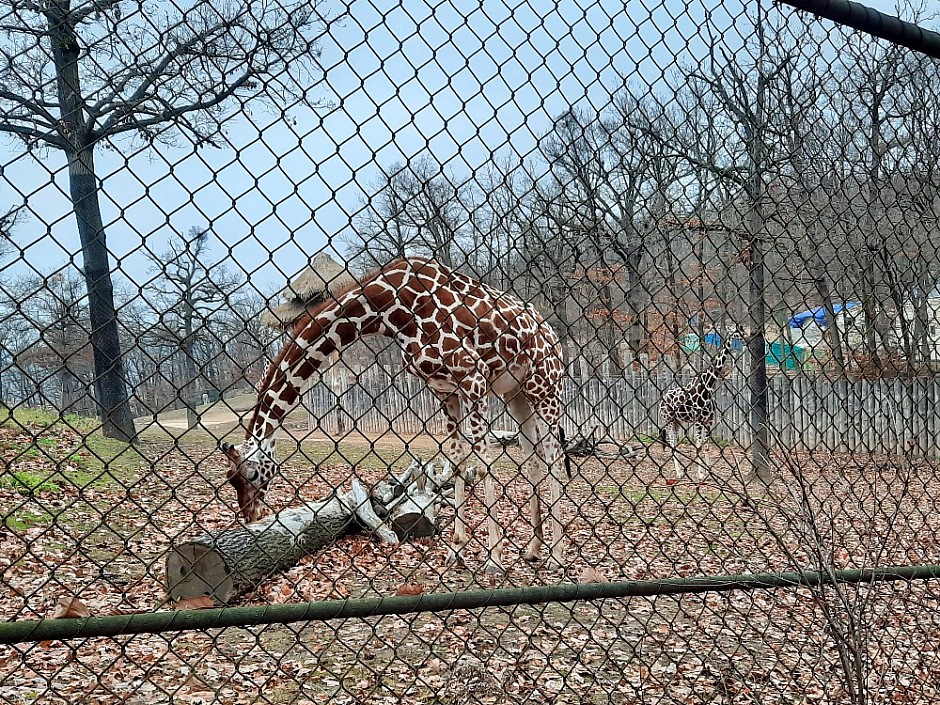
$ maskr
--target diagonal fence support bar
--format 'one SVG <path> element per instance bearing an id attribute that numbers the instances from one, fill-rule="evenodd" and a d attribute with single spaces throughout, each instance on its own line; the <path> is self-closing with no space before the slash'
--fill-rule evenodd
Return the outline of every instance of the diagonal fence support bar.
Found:
<path id="1" fill-rule="evenodd" d="M 802 10 L 906 47 L 935 58 L 940 58 L 940 33 L 927 29 L 850 0 L 777 0 L 781 3 Z"/>
<path id="2" fill-rule="evenodd" d="M 0 624 L 0 645 L 43 641 L 235 627 L 435 612 L 545 603 L 727 591 L 807 587 L 838 583 L 849 584 L 935 579 L 940 577 L 940 565 L 918 565 L 865 569 L 766 573 L 585 584 L 566 583 L 557 585 L 345 600 L 331 600 L 296 604 L 158 612 L 74 619 L 15 621 Z"/>

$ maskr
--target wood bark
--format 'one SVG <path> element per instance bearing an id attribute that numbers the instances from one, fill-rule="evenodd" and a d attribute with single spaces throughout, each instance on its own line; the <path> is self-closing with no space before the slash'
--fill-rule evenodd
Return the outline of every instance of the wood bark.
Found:
<path id="1" fill-rule="evenodd" d="M 90 337 L 95 368 L 95 398 L 102 424 L 102 432 L 107 437 L 129 442 L 136 441 L 136 432 L 129 404 L 116 313 L 108 250 L 98 195 L 99 187 L 94 164 L 94 140 L 86 128 L 87 121 L 78 66 L 80 46 L 74 26 L 68 20 L 68 3 L 57 2 L 46 7 L 48 29 L 56 75 L 61 121 L 60 129 L 68 144 L 64 150 L 68 165 L 69 189 L 82 249 L 84 275 L 88 294 L 90 322 Z"/>
<path id="2" fill-rule="evenodd" d="M 203 595 L 208 595 L 224 605 L 238 595 L 257 586 L 266 579 L 293 566 L 302 558 L 329 544 L 355 528 L 353 515 L 339 497 L 329 499 L 286 510 L 253 524 L 213 532 L 182 542 L 174 547 L 167 559 L 166 578 L 170 597 L 176 600 Z"/>
<path id="3" fill-rule="evenodd" d="M 166 563 L 166 580 L 169 597 L 176 600 L 206 595 L 223 604 L 229 603 L 240 594 L 256 588 L 265 580 L 294 566 L 303 558 L 324 548 L 345 535 L 366 529 L 386 543 L 435 535 L 438 531 L 439 509 L 447 497 L 453 474 L 447 463 L 437 472 L 433 464 L 422 465 L 416 462 L 401 475 L 382 482 L 370 493 L 355 479 L 351 490 L 322 500 L 287 509 L 252 524 L 213 531 L 177 543 L 169 553 Z"/>

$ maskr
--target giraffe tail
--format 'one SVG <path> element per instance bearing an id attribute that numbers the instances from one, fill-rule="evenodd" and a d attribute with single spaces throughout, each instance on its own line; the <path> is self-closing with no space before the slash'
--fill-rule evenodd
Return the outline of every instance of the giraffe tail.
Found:
<path id="1" fill-rule="evenodd" d="M 558 430 L 558 435 L 561 445 L 564 462 L 565 471 L 567 480 L 570 481 L 572 476 L 571 471 L 571 464 L 570 457 L 567 451 L 567 439 L 565 431 L 562 425 L 559 423 Z"/>

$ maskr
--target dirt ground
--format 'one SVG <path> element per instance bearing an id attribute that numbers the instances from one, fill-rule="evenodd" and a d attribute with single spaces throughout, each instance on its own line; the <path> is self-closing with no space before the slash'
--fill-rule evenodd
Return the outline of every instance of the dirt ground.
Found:
<path id="1" fill-rule="evenodd" d="M 938 595 L 934 584 L 921 581 L 811 591 L 797 588 L 541 605 L 394 617 L 0 647 L 0 701 L 11 703 L 467 703 L 850 703 L 853 687 L 866 689 L 870 702 L 937 703 L 940 678 Z M 519 472 L 517 450 L 496 462 L 508 574 L 495 585 L 505 587 L 572 581 L 622 580 L 892 564 L 936 563 L 940 488 L 934 464 L 895 458 L 810 454 L 774 457 L 776 478 L 770 486 L 743 483 L 748 458 L 741 448 L 712 449 L 712 471 L 704 483 L 675 478 L 662 446 L 650 446 L 637 461 L 578 460 L 563 500 L 567 565 L 563 576 L 520 559 L 530 532 L 525 513 L 531 487 Z M 115 456 L 96 475 L 80 437 L 66 430 L 32 427 L 22 430 L 0 428 L 0 446 L 9 472 L 48 477 L 28 490 L 0 483 L 6 525 L 0 536 L 0 617 L 9 620 L 52 616 L 61 597 L 76 597 L 97 615 L 166 608 L 163 561 L 174 540 L 234 524 L 234 494 L 225 484 L 216 433 L 189 433 L 176 438 L 151 430 L 133 457 Z M 242 605 L 393 595 L 405 583 L 432 592 L 487 588 L 495 584 L 479 571 L 487 555 L 482 490 L 476 487 L 467 513 L 475 525 L 461 564 L 445 567 L 452 514 L 444 516 L 442 536 L 392 547 L 363 534 L 345 538 L 239 599 Z M 324 496 L 355 476 L 368 483 L 436 450 L 436 440 L 350 437 L 338 442 L 315 436 L 279 444 L 285 467 L 268 500 L 276 508 Z M 857 662 L 861 669 L 848 678 L 846 668 Z"/>

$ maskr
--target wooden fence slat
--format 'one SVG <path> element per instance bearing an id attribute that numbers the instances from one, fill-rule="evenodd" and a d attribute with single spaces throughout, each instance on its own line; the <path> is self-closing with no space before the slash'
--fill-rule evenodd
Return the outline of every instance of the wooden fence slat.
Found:
<path id="1" fill-rule="evenodd" d="M 769 379 L 769 419 L 773 443 L 777 450 L 840 450 L 858 453 L 902 453 L 912 443 L 915 456 L 940 456 L 940 380 L 918 380 L 908 384 L 899 380 L 830 381 L 822 377 L 775 375 Z M 441 435 L 444 425 L 439 402 L 423 382 L 408 375 L 370 368 L 333 387 L 326 378 L 316 382 L 305 397 L 311 430 L 319 423 L 330 434 L 352 423 L 362 432 L 373 434 L 392 432 L 411 435 L 425 431 Z M 658 407 L 663 390 L 678 384 L 687 384 L 693 372 L 689 367 L 674 373 L 660 364 L 651 374 L 633 370 L 608 379 L 568 377 L 564 391 L 563 422 L 570 435 L 597 429 L 625 442 L 639 434 L 651 435 L 659 432 Z M 745 375 L 737 368 L 718 390 L 716 398 L 719 414 L 713 434 L 747 448 L 752 441 L 749 392 Z M 490 404 L 490 418 L 495 428 L 511 429 L 516 426 L 500 401 Z"/>

